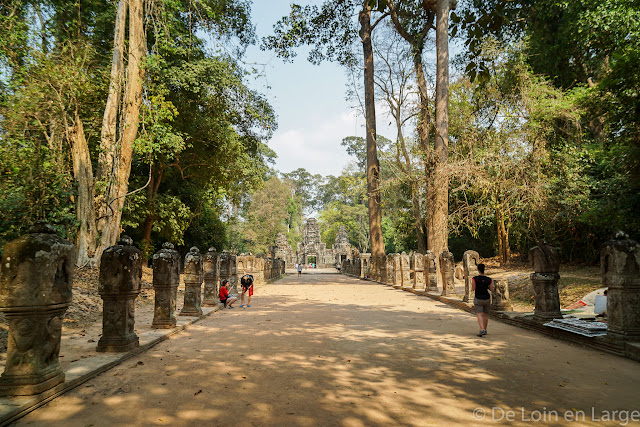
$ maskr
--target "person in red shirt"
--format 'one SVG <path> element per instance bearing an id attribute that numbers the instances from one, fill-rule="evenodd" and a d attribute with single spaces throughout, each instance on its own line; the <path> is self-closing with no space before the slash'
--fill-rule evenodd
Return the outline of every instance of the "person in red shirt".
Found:
<path id="1" fill-rule="evenodd" d="M 229 293 L 229 284 L 228 280 L 224 280 L 221 285 L 219 293 L 219 298 L 221 303 L 223 303 L 225 307 L 231 309 L 233 303 L 237 301 L 237 297 Z"/>

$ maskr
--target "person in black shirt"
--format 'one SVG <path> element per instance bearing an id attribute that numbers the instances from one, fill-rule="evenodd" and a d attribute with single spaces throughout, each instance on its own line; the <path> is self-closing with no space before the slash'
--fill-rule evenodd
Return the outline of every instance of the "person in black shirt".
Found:
<path id="1" fill-rule="evenodd" d="M 477 320 L 480 327 L 480 330 L 477 336 L 481 337 L 487 334 L 488 317 L 491 300 L 491 296 L 489 291 L 493 292 L 493 282 L 491 278 L 484 275 L 485 269 L 485 265 L 481 263 L 477 265 L 479 275 L 472 278 L 472 290 L 475 291 L 474 304 L 477 316 Z"/>

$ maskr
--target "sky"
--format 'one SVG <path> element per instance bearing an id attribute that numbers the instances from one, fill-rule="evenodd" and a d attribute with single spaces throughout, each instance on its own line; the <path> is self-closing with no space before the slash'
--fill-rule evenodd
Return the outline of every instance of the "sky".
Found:
<path id="1" fill-rule="evenodd" d="M 340 144 L 343 138 L 349 136 L 364 136 L 364 118 L 358 115 L 345 99 L 347 78 L 346 70 L 336 63 L 324 62 L 317 67 L 306 60 L 306 51 L 300 50 L 293 63 L 285 63 L 272 52 L 263 52 L 256 46 L 251 46 L 247 51 L 244 61 L 250 63 L 264 64 L 265 77 L 254 80 L 250 85 L 265 95 L 277 114 L 278 120 L 278 128 L 269 142 L 269 147 L 277 153 L 275 168 L 281 172 L 289 172 L 302 167 L 312 174 L 331 175 L 339 175 L 347 164 L 353 160 Z M 272 33 L 273 25 L 279 18 L 289 13 L 291 0 L 253 0 L 252 15 L 258 37 L 261 38 Z M 303 5 L 314 3 L 313 1 L 298 1 Z"/>

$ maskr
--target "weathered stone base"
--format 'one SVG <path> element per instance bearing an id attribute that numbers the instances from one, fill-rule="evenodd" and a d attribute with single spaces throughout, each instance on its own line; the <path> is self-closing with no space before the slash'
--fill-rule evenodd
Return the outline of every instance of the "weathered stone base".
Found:
<path id="1" fill-rule="evenodd" d="M 38 374 L 26 374 L 20 375 L 3 373 L 0 379 L 0 396 L 25 396 L 38 394 L 50 389 L 64 382 L 65 378 L 65 374 L 61 370 L 60 366 L 54 367 L 48 372 Z"/>
<path id="2" fill-rule="evenodd" d="M 177 323 L 176 319 L 172 319 L 174 320 L 164 320 L 156 321 L 154 320 L 151 327 L 154 329 L 171 329 L 175 327 Z"/>
<path id="3" fill-rule="evenodd" d="M 219 301 L 217 298 L 206 298 L 202 301 L 201 305 L 205 307 L 213 307 L 218 305 Z"/>
<path id="4" fill-rule="evenodd" d="M 203 313 L 201 309 L 196 309 L 192 307 L 190 307 L 186 309 L 183 308 L 179 314 L 179 316 L 202 316 Z"/>
<path id="5" fill-rule="evenodd" d="M 554 319 L 562 319 L 563 317 L 560 311 L 554 312 L 539 312 L 534 311 L 534 316 L 533 314 L 532 320 L 538 322 L 543 322 L 545 323 Z"/>
<path id="6" fill-rule="evenodd" d="M 131 351 L 139 346 L 139 340 L 138 336 L 134 334 L 134 336 L 128 339 L 105 339 L 101 338 L 96 349 L 97 352 L 112 352 L 116 353 L 125 352 Z"/>

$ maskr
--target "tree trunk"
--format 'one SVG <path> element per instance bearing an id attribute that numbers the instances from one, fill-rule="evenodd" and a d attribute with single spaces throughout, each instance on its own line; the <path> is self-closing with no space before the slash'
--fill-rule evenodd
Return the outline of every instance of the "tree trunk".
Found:
<path id="1" fill-rule="evenodd" d="M 112 184 L 108 188 L 106 201 L 107 205 L 106 215 L 101 238 L 100 253 L 109 246 L 115 244 L 120 232 L 122 211 L 127 192 L 133 152 L 133 144 L 137 135 L 140 109 L 142 101 L 142 84 L 144 77 L 144 70 L 141 66 L 146 50 L 143 14 L 143 0 L 129 0 L 129 50 L 127 66 L 127 81 L 123 104 L 123 118 L 120 125 L 121 133 L 118 154 L 113 160 Z"/>
<path id="2" fill-rule="evenodd" d="M 365 6 L 359 16 L 364 59 L 364 80 L 366 127 L 367 162 L 367 182 L 368 198 L 369 228 L 371 247 L 371 254 L 375 263 L 385 255 L 385 250 L 381 225 L 382 221 L 379 185 L 380 185 L 380 169 L 377 155 L 374 80 L 374 66 L 372 42 L 371 37 L 372 29 L 370 20 L 371 10 L 370 6 Z"/>
<path id="3" fill-rule="evenodd" d="M 496 220 L 498 239 L 498 249 L 499 257 L 501 265 L 507 265 L 510 261 L 510 255 L 509 238 L 508 231 L 505 225 L 504 214 L 502 207 L 502 204 L 498 204 L 496 208 Z"/>
<path id="4" fill-rule="evenodd" d="M 429 249 L 433 250 L 437 255 L 448 248 L 448 232 L 447 228 L 448 214 L 448 191 L 449 179 L 447 167 L 448 149 L 448 113 L 449 81 L 448 22 L 450 7 L 450 0 L 438 0 L 436 8 L 436 39 L 437 61 L 436 88 L 436 129 L 433 164 L 433 175 L 432 214 L 428 218 L 428 229 L 427 236 Z"/>
<path id="5" fill-rule="evenodd" d="M 74 123 L 68 130 L 68 137 L 71 149 L 74 177 L 77 185 L 76 214 L 79 225 L 76 241 L 76 266 L 92 265 L 92 260 L 95 254 L 97 241 L 97 230 L 95 220 L 94 197 L 94 179 L 90 154 L 84 131 L 83 124 L 76 108 Z"/>
<path id="6" fill-rule="evenodd" d="M 109 90 L 103 118 L 101 134 L 101 144 L 99 156 L 99 160 L 98 179 L 106 179 L 111 176 L 113 170 L 113 166 L 116 143 L 117 119 L 120 104 L 121 88 L 124 77 L 124 68 L 123 59 L 124 51 L 126 19 L 128 0 L 120 0 L 117 11 L 115 23 L 114 38 L 114 47 L 113 51 Z"/>

